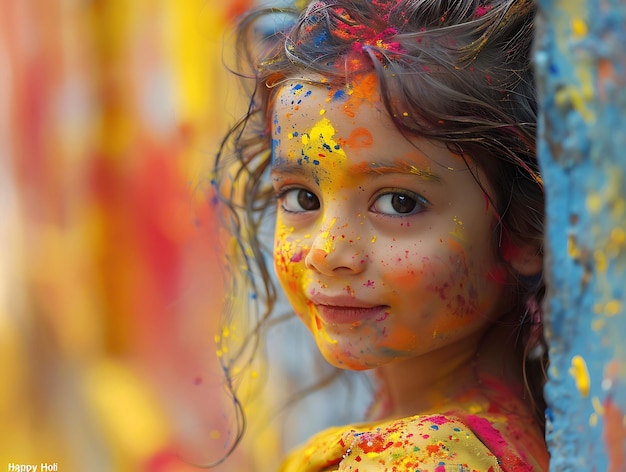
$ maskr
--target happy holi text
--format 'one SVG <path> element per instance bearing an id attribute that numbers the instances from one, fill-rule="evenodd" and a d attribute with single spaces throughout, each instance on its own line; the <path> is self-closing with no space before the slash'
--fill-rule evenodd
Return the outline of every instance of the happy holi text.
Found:
<path id="1" fill-rule="evenodd" d="M 11 472 L 58 472 L 59 470 L 57 462 L 53 463 L 27 464 L 13 463 L 9 463 L 7 471 Z"/>

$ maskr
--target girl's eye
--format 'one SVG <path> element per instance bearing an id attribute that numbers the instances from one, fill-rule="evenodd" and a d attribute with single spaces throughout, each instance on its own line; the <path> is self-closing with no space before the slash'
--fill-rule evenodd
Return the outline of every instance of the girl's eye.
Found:
<path id="1" fill-rule="evenodd" d="M 316 210 L 320 208 L 320 202 L 316 195 L 309 191 L 308 190 L 295 188 L 286 190 L 280 193 L 278 197 L 281 203 L 283 210 L 296 213 Z"/>
<path id="2" fill-rule="evenodd" d="M 412 192 L 404 191 L 402 192 L 390 192 L 384 193 L 377 198 L 371 207 L 371 211 L 391 216 L 406 216 L 418 213 L 423 210 L 428 203 L 426 199 Z"/>

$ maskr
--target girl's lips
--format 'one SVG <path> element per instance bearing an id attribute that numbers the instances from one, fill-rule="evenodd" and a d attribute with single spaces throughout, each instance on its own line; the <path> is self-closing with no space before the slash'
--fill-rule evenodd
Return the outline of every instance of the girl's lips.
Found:
<path id="1" fill-rule="evenodd" d="M 366 320 L 382 320 L 386 318 L 389 307 L 384 305 L 369 307 L 362 307 L 338 306 L 317 304 L 316 307 L 318 313 L 322 320 L 328 324 L 334 325 L 339 324 L 352 324 Z"/>

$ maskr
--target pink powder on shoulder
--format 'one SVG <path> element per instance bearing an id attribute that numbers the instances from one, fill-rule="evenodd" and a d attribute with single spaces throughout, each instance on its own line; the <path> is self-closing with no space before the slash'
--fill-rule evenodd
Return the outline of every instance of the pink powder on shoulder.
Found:
<path id="1" fill-rule="evenodd" d="M 432 423 L 437 425 L 441 425 L 449 423 L 451 421 L 448 417 L 441 415 L 434 415 L 427 417 L 428 421 Z"/>
<path id="2" fill-rule="evenodd" d="M 532 472 L 532 467 L 521 457 L 517 454 L 502 436 L 502 435 L 487 419 L 474 415 L 467 415 L 464 419 L 466 423 L 479 438 L 494 454 L 499 459 L 504 470 L 514 472 Z"/>

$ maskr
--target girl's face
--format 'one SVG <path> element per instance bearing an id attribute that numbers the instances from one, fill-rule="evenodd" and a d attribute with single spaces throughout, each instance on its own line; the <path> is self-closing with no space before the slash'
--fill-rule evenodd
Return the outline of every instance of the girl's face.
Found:
<path id="1" fill-rule="evenodd" d="M 478 168 L 470 170 L 460 157 L 449 152 L 443 143 L 406 138 L 394 127 L 381 102 L 373 76 L 368 76 L 341 89 L 295 81 L 285 84 L 277 93 L 272 119 L 273 159 L 271 174 L 278 201 L 274 256 L 276 274 L 293 308 L 313 334 L 324 357 L 335 366 L 352 369 L 366 369 L 396 360 L 428 355 L 440 349 L 471 350 L 486 327 L 503 310 L 506 271 L 494 255 L 491 244 L 496 212 L 475 179 L 489 192 L 489 184 Z"/>

